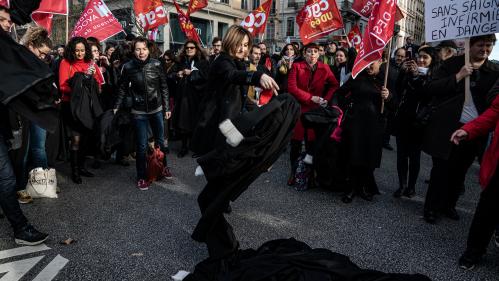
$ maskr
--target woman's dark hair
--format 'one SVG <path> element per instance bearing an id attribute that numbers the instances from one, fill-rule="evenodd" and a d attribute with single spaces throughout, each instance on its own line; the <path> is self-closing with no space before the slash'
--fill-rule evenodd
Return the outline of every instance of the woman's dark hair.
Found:
<path id="1" fill-rule="evenodd" d="M 137 43 L 142 43 L 146 44 L 147 48 L 150 49 L 151 45 L 149 41 L 149 40 L 144 37 L 136 37 L 132 42 L 132 51 L 134 51 Z"/>
<path id="2" fill-rule="evenodd" d="M 75 55 L 76 49 L 76 45 L 80 43 L 84 45 L 85 49 L 85 53 L 84 60 L 86 62 L 90 62 L 92 59 L 92 55 L 90 46 L 85 38 L 81 37 L 73 37 L 68 43 L 66 47 L 65 48 L 64 55 L 64 59 L 65 59 L 71 63 L 77 61 L 76 54 Z"/>
<path id="3" fill-rule="evenodd" d="M 184 61 L 187 59 L 186 50 L 186 46 L 189 44 L 194 44 L 196 49 L 196 50 L 195 60 L 202 60 L 207 58 L 206 54 L 197 41 L 190 39 L 188 39 L 184 44 L 180 54 L 179 57 L 179 61 L 183 62 Z"/>
<path id="4" fill-rule="evenodd" d="M 484 35 L 472 37 L 470 39 L 470 46 L 471 46 L 480 41 L 491 42 L 494 46 L 497 39 L 495 35 L 496 34 L 487 34 L 489 35 Z"/>
<path id="5" fill-rule="evenodd" d="M 111 41 L 107 42 L 106 43 L 105 52 L 106 52 L 111 48 L 115 48 L 116 50 L 117 44 L 118 43 Z"/>
<path id="6" fill-rule="evenodd" d="M 419 47 L 418 53 L 423 52 L 427 54 L 431 57 L 431 62 L 429 68 L 429 73 L 433 73 L 435 69 L 437 69 L 440 65 L 440 57 L 436 48 L 429 46 L 424 46 L 420 48 Z"/>
<path id="7" fill-rule="evenodd" d="M 164 62 L 164 58 L 167 57 L 174 62 L 176 62 L 176 57 L 172 50 L 166 50 L 162 55 L 161 57 Z"/>
<path id="8" fill-rule="evenodd" d="M 348 51 L 348 50 L 342 47 L 341 48 L 337 48 L 336 53 L 339 51 L 343 52 L 345 56 L 347 61 L 349 60 Z"/>
<path id="9" fill-rule="evenodd" d="M 121 65 L 122 64 L 126 62 L 132 58 L 133 54 L 131 47 L 129 44 L 124 43 L 117 46 L 116 45 L 115 51 L 111 54 L 111 58 L 110 59 L 112 64 L 115 61 L 119 61 Z"/>
<path id="10" fill-rule="evenodd" d="M 291 43 L 289 43 L 285 45 L 281 51 L 280 55 L 282 56 L 280 57 L 286 56 L 287 47 L 290 46 L 293 48 L 294 51 L 294 55 L 296 58 L 299 54 L 299 52 L 295 45 Z"/>

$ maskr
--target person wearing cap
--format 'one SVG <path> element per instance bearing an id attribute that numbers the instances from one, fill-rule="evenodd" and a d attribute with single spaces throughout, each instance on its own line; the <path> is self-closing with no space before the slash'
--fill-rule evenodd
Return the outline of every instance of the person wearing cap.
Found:
<path id="1" fill-rule="evenodd" d="M 303 52 L 304 60 L 292 64 L 288 77 L 288 92 L 296 98 L 300 104 L 302 114 L 320 106 L 326 106 L 331 99 L 334 91 L 338 88 L 339 84 L 331 71 L 329 66 L 319 61 L 319 44 L 311 43 L 304 47 Z M 295 127 L 291 141 L 290 157 L 291 165 L 291 173 L 288 181 L 288 185 L 294 185 L 295 173 L 297 166 L 297 161 L 300 155 L 305 133 L 305 129 L 299 119 Z M 315 137 L 313 130 L 307 128 L 307 138 L 305 141 L 307 156 L 304 161 L 307 164 L 312 164 L 313 146 L 313 141 Z"/>
<path id="2" fill-rule="evenodd" d="M 444 61 L 452 57 L 457 55 L 457 51 L 458 47 L 457 46 L 453 40 L 445 40 L 438 44 L 436 48 L 439 52 L 439 56 L 441 61 Z"/>

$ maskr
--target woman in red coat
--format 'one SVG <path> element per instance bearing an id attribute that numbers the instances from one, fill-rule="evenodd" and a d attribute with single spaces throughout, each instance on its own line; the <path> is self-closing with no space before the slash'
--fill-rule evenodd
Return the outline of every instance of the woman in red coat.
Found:
<path id="1" fill-rule="evenodd" d="M 451 139 L 456 145 L 463 140 L 471 140 L 481 136 L 485 136 L 495 128 L 492 140 L 482 159 L 480 170 L 480 183 L 483 189 L 469 232 L 466 250 L 459 260 L 459 264 L 461 268 L 469 270 L 475 267 L 478 263 L 482 255 L 485 253 L 495 228 L 499 223 L 499 156 L 499 81 L 498 79 L 490 94 L 496 96 L 490 108 L 473 121 L 467 123 L 460 129 L 453 133 Z"/>
<path id="2" fill-rule="evenodd" d="M 288 77 L 288 92 L 297 99 L 301 106 L 301 112 L 302 114 L 320 106 L 325 106 L 331 99 L 334 92 L 338 88 L 339 84 L 331 71 L 329 66 L 319 61 L 319 46 L 314 43 L 306 45 L 303 49 L 304 60 L 293 64 Z M 288 185 L 294 185 L 294 174 L 296 170 L 297 160 L 300 154 L 305 131 L 300 119 L 295 128 L 291 143 L 290 155 L 291 165 L 291 173 L 288 181 Z M 313 142 L 315 138 L 313 131 L 309 128 L 307 131 L 307 139 L 305 143 L 307 155 L 305 159 L 305 163 L 312 164 L 313 146 Z"/>

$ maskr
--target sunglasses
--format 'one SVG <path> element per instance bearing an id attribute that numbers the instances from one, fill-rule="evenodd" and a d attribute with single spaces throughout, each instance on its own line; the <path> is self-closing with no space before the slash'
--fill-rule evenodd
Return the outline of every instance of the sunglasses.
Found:
<path id="1" fill-rule="evenodd" d="M 189 46 L 184 48 L 188 49 L 195 49 L 197 47 L 193 47 Z"/>

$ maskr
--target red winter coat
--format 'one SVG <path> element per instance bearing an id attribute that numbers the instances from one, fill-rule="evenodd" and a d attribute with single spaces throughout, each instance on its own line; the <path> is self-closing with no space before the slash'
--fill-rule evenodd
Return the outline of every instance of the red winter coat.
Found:
<path id="1" fill-rule="evenodd" d="M 90 62 L 86 62 L 83 60 L 76 60 L 75 62 L 71 63 L 64 58 L 61 62 L 59 70 L 59 79 L 60 91 L 62 95 L 62 101 L 69 102 L 71 98 L 71 88 L 69 85 L 68 80 L 73 77 L 76 72 L 81 72 L 86 73 L 91 65 L 94 63 Z M 99 67 L 96 64 L 95 67 L 96 71 L 93 76 L 97 82 L 100 88 L 104 83 L 104 78 Z"/>
<path id="2" fill-rule="evenodd" d="M 480 170 L 480 183 L 483 189 L 487 188 L 496 171 L 497 171 L 499 159 L 499 95 L 497 95 L 490 107 L 477 118 L 470 122 L 464 125 L 461 129 L 465 130 L 468 134 L 468 139 L 473 139 L 477 137 L 485 135 L 491 131 L 495 126 L 494 135 L 491 143 L 485 153 L 482 160 Z"/>
<path id="3" fill-rule="evenodd" d="M 293 63 L 293 64 L 288 76 L 288 92 L 297 99 L 301 106 L 301 112 L 302 114 L 309 111 L 314 108 L 319 107 L 319 105 L 311 101 L 312 96 L 318 96 L 330 101 L 334 93 L 339 86 L 338 82 L 331 71 L 329 66 L 321 62 L 317 62 L 317 68 L 313 75 L 310 67 L 306 61 L 301 61 Z M 304 140 L 304 129 L 300 119 L 296 125 L 292 139 L 295 140 Z M 314 140 L 315 136 L 312 129 L 307 130 L 308 140 Z"/>

